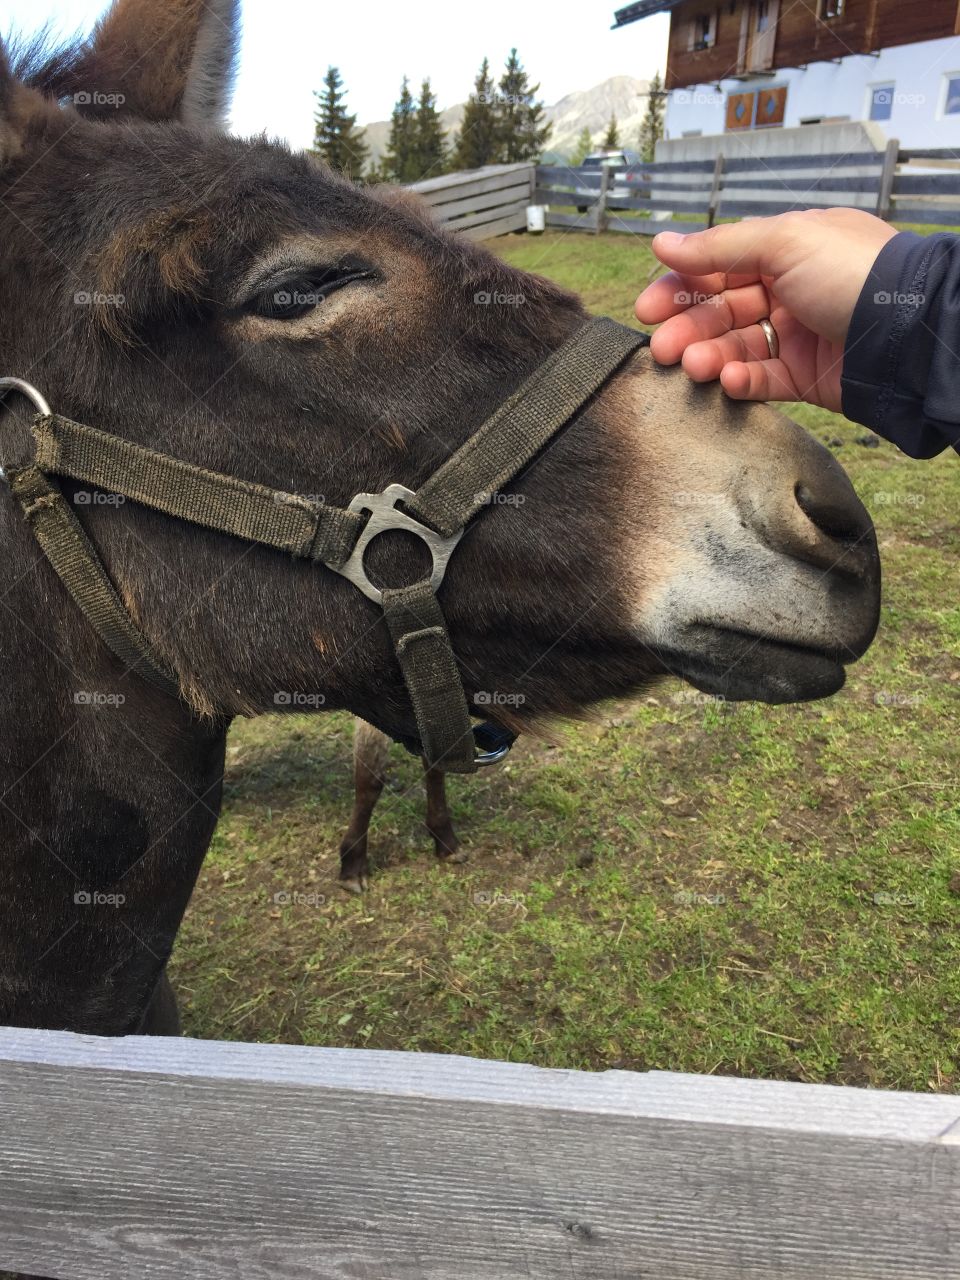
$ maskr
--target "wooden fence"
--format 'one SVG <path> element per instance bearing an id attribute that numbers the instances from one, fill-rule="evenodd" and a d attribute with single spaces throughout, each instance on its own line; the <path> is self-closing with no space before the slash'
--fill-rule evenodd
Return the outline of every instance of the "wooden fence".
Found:
<path id="1" fill-rule="evenodd" d="M 435 1055 L 138 1038 L 113 1039 L 7 1028 L 0 1031 L 0 1268 L 67 1280 L 233 1280 L 237 1277 L 345 1280 L 904 1280 L 955 1280 L 960 1274 L 960 1098 L 660 1073 L 583 1073 Z"/>
<path id="2" fill-rule="evenodd" d="M 960 225 L 960 155 L 950 150 L 905 151 L 892 139 L 884 152 L 802 156 L 725 158 L 722 154 L 714 160 L 664 162 L 621 169 L 537 168 L 534 201 L 549 206 L 546 225 L 580 230 L 652 234 L 665 228 L 664 222 L 642 215 L 667 214 L 671 231 L 698 231 L 724 217 L 749 217 L 803 209 L 843 206 L 869 210 L 888 220 L 949 226 Z"/>
<path id="3" fill-rule="evenodd" d="M 801 209 L 842 206 L 866 209 L 890 220 L 960 226 L 960 156 L 948 150 L 905 151 L 892 139 L 885 151 L 808 156 L 715 158 L 709 160 L 664 162 L 621 169 L 588 169 L 523 163 L 493 166 L 431 178 L 411 186 L 431 207 L 437 221 L 474 239 L 486 239 L 526 228 L 526 208 L 531 204 L 548 205 L 547 227 L 649 234 L 664 229 L 664 222 L 648 215 L 661 215 L 675 231 L 690 232 L 712 225 L 718 218 L 755 216 Z"/>
<path id="4" fill-rule="evenodd" d="M 446 175 L 413 184 L 410 189 L 418 193 L 431 207 L 435 217 L 443 224 L 474 239 L 486 239 L 526 227 L 526 209 L 531 204 L 535 169 L 530 162 L 494 166 Z"/>

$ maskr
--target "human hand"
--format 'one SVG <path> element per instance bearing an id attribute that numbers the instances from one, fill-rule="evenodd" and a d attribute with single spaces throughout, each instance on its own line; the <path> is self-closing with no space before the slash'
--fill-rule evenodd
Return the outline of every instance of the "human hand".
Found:
<path id="1" fill-rule="evenodd" d="M 653 239 L 653 251 L 672 271 L 654 282 L 637 298 L 636 315 L 643 324 L 660 324 L 650 346 L 656 361 L 669 366 L 679 361 L 694 382 L 719 380 L 730 398 L 746 400 L 800 400 L 839 412 L 844 343 L 856 303 L 884 244 L 897 233 L 889 225 L 862 210 L 832 209 L 793 213 L 723 225 L 694 234 L 661 233 Z M 769 318 L 779 339 L 779 358 L 773 359 L 759 320 Z"/>

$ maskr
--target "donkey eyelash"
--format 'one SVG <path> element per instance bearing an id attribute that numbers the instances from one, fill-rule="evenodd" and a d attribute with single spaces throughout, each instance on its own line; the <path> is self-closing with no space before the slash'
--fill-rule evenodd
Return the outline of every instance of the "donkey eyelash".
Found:
<path id="1" fill-rule="evenodd" d="M 358 268 L 333 268 L 291 273 L 260 287 L 249 299 L 244 308 L 264 318 L 283 320 L 296 319 L 321 305 L 330 294 L 351 283 L 372 277 L 374 273 L 370 269 Z"/>

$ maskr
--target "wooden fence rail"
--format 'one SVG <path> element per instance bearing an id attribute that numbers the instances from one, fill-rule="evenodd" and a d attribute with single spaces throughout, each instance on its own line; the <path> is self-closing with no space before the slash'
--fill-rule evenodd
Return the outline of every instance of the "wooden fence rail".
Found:
<path id="1" fill-rule="evenodd" d="M 434 1055 L 137 1038 L 113 1039 L 9 1029 L 0 1031 L 0 1268 L 72 1280 L 236 1280 L 642 1280 L 955 1280 L 960 1273 L 960 1098 L 658 1073 L 582 1073 Z"/>
<path id="2" fill-rule="evenodd" d="M 670 230 L 688 233 L 712 225 L 719 218 L 742 218 L 797 210 L 842 206 L 864 209 L 890 220 L 948 226 L 960 225 L 960 153 L 945 150 L 904 151 L 894 138 L 882 152 L 772 157 L 718 157 L 714 160 L 660 162 L 623 168 L 589 169 L 554 166 L 537 167 L 533 199 L 550 207 L 545 220 L 550 227 L 648 234 L 664 229 L 663 221 L 643 214 L 670 217 Z"/>

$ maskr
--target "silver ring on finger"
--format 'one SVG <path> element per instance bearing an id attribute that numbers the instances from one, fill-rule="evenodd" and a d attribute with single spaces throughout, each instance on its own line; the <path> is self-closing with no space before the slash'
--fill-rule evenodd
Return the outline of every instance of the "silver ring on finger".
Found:
<path id="1" fill-rule="evenodd" d="M 780 352 L 780 345 L 778 335 L 773 325 L 769 319 L 765 318 L 758 321 L 759 326 L 764 334 L 768 347 L 770 359 L 775 360 L 779 358 Z"/>

